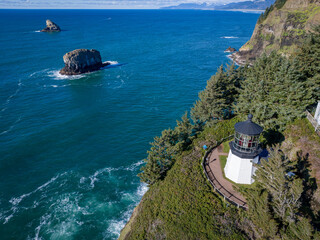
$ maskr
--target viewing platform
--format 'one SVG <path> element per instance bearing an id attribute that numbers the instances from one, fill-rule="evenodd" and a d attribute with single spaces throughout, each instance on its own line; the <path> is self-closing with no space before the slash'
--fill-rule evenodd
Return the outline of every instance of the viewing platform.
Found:
<path id="1" fill-rule="evenodd" d="M 226 156 L 229 154 L 222 151 L 220 151 L 223 145 L 219 145 L 208 151 L 205 155 L 203 161 L 203 165 L 204 173 L 216 192 L 218 192 L 224 199 L 233 204 L 244 209 L 249 209 L 245 198 L 238 192 L 234 188 L 234 184 L 230 181 L 225 178 L 223 172 L 219 156 Z"/>

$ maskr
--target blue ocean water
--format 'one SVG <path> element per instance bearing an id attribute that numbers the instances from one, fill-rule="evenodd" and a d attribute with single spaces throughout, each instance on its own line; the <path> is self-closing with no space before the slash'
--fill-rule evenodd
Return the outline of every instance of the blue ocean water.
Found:
<path id="1" fill-rule="evenodd" d="M 224 50 L 230 46 L 239 48 L 250 38 L 256 21 L 259 15 L 241 12 L 153 10 L 0 10 L 0 153 L 0 239 L 116 239 L 147 187 L 136 177 L 153 137 L 160 134 L 163 129 L 174 126 L 176 121 L 190 108 L 207 81 L 220 65 L 229 61 Z M 93 48 L 99 50 L 104 61 L 117 61 L 126 65 L 80 76 L 64 77 L 57 73 L 64 66 L 62 57 L 65 53 L 78 48 Z M 46 18 L 56 22 L 64 31 L 57 33 L 42 33 L 38 31 L 44 27 Z"/>

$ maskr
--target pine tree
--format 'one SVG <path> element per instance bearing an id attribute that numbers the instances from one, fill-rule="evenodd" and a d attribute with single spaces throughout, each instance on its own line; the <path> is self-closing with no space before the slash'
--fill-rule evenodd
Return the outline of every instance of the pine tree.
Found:
<path id="1" fill-rule="evenodd" d="M 191 115 L 194 122 L 199 122 L 197 121 L 206 122 L 211 120 L 220 119 L 225 119 L 230 118 L 233 114 L 233 103 L 237 97 L 238 93 L 239 83 L 241 76 L 242 71 L 238 71 L 235 66 L 236 65 L 232 65 L 227 67 L 226 72 L 222 65 L 217 72 L 207 83 L 206 89 L 199 93 L 199 99 L 194 105 L 191 111 Z"/>
<path id="2" fill-rule="evenodd" d="M 174 164 L 176 155 L 180 153 L 188 147 L 192 142 L 192 134 L 194 130 L 194 127 L 191 123 L 188 117 L 188 113 L 185 113 L 182 118 L 181 121 L 177 121 L 177 125 L 174 130 L 168 129 L 163 131 L 160 137 L 155 137 L 148 152 L 148 156 L 144 160 L 146 163 L 141 169 L 142 172 L 139 174 L 140 180 L 150 185 L 165 177 L 167 172 Z"/>
<path id="3" fill-rule="evenodd" d="M 165 177 L 166 173 L 172 166 L 174 162 L 174 157 L 177 152 L 175 146 L 178 142 L 178 137 L 175 131 L 171 129 L 163 130 L 161 137 L 155 137 L 153 142 L 151 144 L 151 148 L 148 152 L 148 156 L 146 160 L 145 158 L 146 165 L 141 168 L 142 172 L 139 175 L 142 181 L 146 182 L 148 184 L 154 184 L 156 181 Z"/>
<path id="4" fill-rule="evenodd" d="M 320 64 L 319 66 L 320 58 L 320 25 L 314 27 L 313 32 L 311 32 L 305 42 L 300 47 L 299 51 L 292 57 L 295 59 L 296 63 L 297 70 L 305 75 L 309 82 L 309 86 L 311 86 L 313 91 L 312 96 L 315 102 L 320 99 Z"/>
<path id="5" fill-rule="evenodd" d="M 276 217 L 284 224 L 288 224 L 296 221 L 296 215 L 299 211 L 301 203 L 301 195 L 303 191 L 303 185 L 301 179 L 288 176 L 288 173 L 292 167 L 290 161 L 284 153 L 280 149 L 278 145 L 274 150 L 270 151 L 270 156 L 267 161 L 263 160 L 257 170 L 255 178 L 262 187 L 267 190 L 271 199 L 271 206 L 274 213 Z"/>
<path id="6" fill-rule="evenodd" d="M 307 107 L 314 102 L 313 95 L 313 86 L 303 72 L 299 71 L 297 60 L 289 60 L 274 52 L 269 56 L 265 55 L 258 59 L 251 68 L 247 70 L 246 79 L 242 82 L 239 96 L 235 104 L 236 112 L 242 116 L 252 112 L 256 121 L 265 127 L 270 129 L 283 130 L 286 124 L 297 118 L 302 117 Z"/>

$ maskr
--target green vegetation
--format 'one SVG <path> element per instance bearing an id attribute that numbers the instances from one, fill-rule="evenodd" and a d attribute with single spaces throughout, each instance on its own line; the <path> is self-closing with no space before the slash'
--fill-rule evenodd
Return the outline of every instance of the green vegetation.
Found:
<path id="1" fill-rule="evenodd" d="M 206 89 L 199 94 L 199 100 L 195 104 L 191 111 L 191 116 L 195 122 L 206 122 L 211 120 L 220 119 L 224 119 L 229 118 L 233 115 L 232 112 L 232 105 L 236 98 L 238 94 L 239 82 L 241 80 L 241 71 L 236 69 L 234 65 L 227 67 L 226 72 L 222 66 L 218 69 L 217 73 L 208 81 Z"/>
<path id="2" fill-rule="evenodd" d="M 315 182 L 310 177 L 306 159 L 300 158 L 293 160 L 288 158 L 278 145 L 269 151 L 271 156 L 267 160 L 263 160 L 257 171 L 255 176 L 256 184 L 254 188 L 248 189 L 244 192 L 248 201 L 249 209 L 246 213 L 253 223 L 257 238 L 261 239 L 318 239 L 320 236 L 315 227 L 316 224 L 312 224 L 313 215 L 303 206 L 309 206 L 314 192 Z"/>
<path id="3" fill-rule="evenodd" d="M 214 128 L 206 127 L 204 130 L 192 144 L 189 150 L 183 151 L 176 159 L 174 164 L 163 181 L 159 181 L 152 185 L 143 198 L 137 214 L 129 227 L 132 231 L 125 228 L 123 234 L 128 233 L 123 239 L 247 239 L 246 235 L 243 231 L 247 221 L 242 221 L 239 214 L 239 210 L 235 207 L 227 207 L 223 199 L 214 193 L 212 188 L 205 176 L 201 164 L 203 154 L 202 149 L 203 143 L 206 143 L 204 139 L 209 139 L 217 141 L 222 137 L 227 137 L 233 130 L 234 120 L 219 121 Z M 224 134 L 220 133 L 220 129 L 225 129 Z"/>
<path id="4" fill-rule="evenodd" d="M 281 9 L 283 7 L 287 0 L 276 0 L 274 4 L 267 8 L 264 12 L 264 13 L 261 14 L 258 20 L 258 24 L 260 24 L 268 17 L 269 13 L 273 11 L 276 6 L 277 9 Z"/>
<path id="5" fill-rule="evenodd" d="M 224 170 L 227 160 L 227 156 L 221 155 L 219 156 L 221 167 L 223 173 L 224 171 Z"/>
<path id="6" fill-rule="evenodd" d="M 211 126 L 204 131 L 216 130 L 216 125 L 220 120 L 231 118 L 236 114 L 240 117 L 234 118 L 232 127 L 226 129 L 220 128 L 220 139 L 231 129 L 235 123 L 249 113 L 253 114 L 256 122 L 273 131 L 283 131 L 286 125 L 295 119 L 303 117 L 305 109 L 320 100 L 320 68 L 318 64 L 320 60 L 320 28 L 316 28 L 316 32 L 312 34 L 294 57 L 288 59 L 274 52 L 269 56 L 264 55 L 250 67 L 243 67 L 236 69 L 234 65 L 225 68 L 221 66 L 216 74 L 208 82 L 206 89 L 199 93 L 199 99 L 194 105 L 191 111 L 192 122 L 188 117 L 187 113 L 183 116 L 181 121 L 177 121 L 177 126 L 173 129 L 164 130 L 161 136 L 155 138 L 143 168 L 140 174 L 141 180 L 151 185 L 165 178 L 168 171 L 174 164 L 177 156 L 187 149 L 192 142 L 203 129 L 203 125 Z M 212 139 L 210 131 L 205 135 Z"/>
<path id="7" fill-rule="evenodd" d="M 305 109 L 320 100 L 320 28 L 318 27 L 306 40 L 305 44 L 292 56 L 288 59 L 274 52 L 269 56 L 264 55 L 252 65 L 238 68 L 234 66 L 220 67 L 215 75 L 208 82 L 206 89 L 199 93 L 199 99 L 191 110 L 191 119 L 185 114 L 174 129 L 164 130 L 161 136 L 155 138 L 140 174 L 141 180 L 147 183 L 150 188 L 143 198 L 134 217 L 124 232 L 124 239 L 299 239 L 319 239 L 320 217 L 320 193 L 317 189 L 315 179 L 311 175 L 310 162 L 320 170 L 320 140 L 314 135 L 310 126 L 303 118 Z M 226 205 L 220 197 L 214 193 L 202 170 L 201 161 L 204 154 L 203 145 L 212 146 L 221 140 L 233 134 L 235 123 L 243 119 L 248 113 L 252 113 L 255 121 L 264 126 L 265 130 L 261 137 L 264 145 L 273 147 L 269 161 L 262 161 L 257 171 L 255 184 L 248 186 L 236 185 L 247 197 L 249 210 L 245 211 Z M 222 169 L 226 162 L 226 155 L 220 158 Z M 226 152 L 228 148 L 227 143 L 223 143 Z"/>
<path id="8" fill-rule="evenodd" d="M 223 144 L 223 152 L 225 153 L 229 153 L 230 147 L 229 143 L 230 141 L 226 142 L 223 142 L 222 146 Z"/>

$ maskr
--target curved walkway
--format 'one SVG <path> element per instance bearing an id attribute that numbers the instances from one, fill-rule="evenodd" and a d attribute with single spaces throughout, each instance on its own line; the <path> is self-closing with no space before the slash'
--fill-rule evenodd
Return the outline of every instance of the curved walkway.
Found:
<path id="1" fill-rule="evenodd" d="M 220 162 L 219 155 L 228 155 L 227 153 L 219 152 L 218 150 L 221 145 L 208 152 L 205 156 L 205 158 L 203 164 L 204 170 L 207 177 L 214 189 L 227 200 L 233 204 L 237 206 L 242 208 L 247 209 L 248 207 L 246 200 L 240 193 L 234 190 L 233 185 L 230 181 L 226 180 L 223 175 Z"/>

